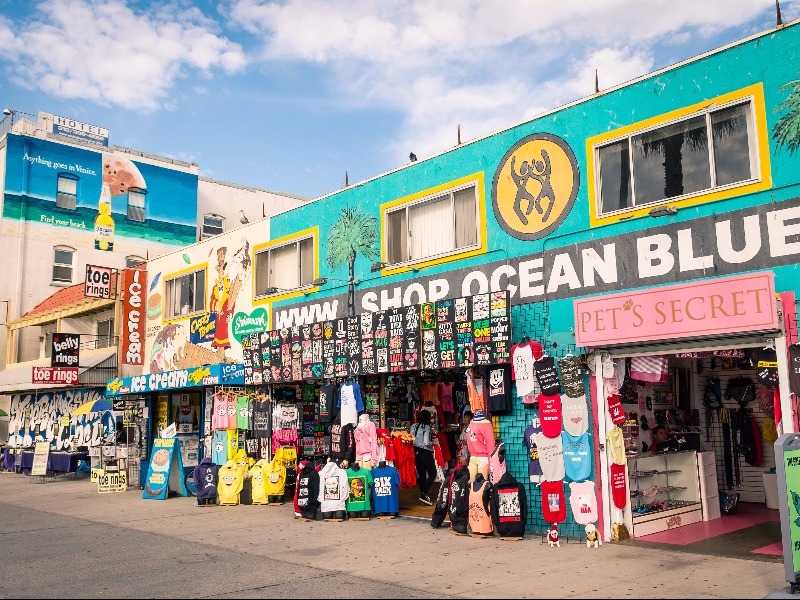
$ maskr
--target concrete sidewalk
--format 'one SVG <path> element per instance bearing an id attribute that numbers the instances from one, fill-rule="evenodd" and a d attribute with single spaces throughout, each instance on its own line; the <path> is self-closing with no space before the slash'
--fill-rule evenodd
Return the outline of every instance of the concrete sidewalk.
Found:
<path id="1" fill-rule="evenodd" d="M 201 543 L 225 549 L 235 540 L 237 551 L 321 571 L 351 573 L 385 584 L 397 584 L 419 591 L 421 596 L 456 597 L 546 597 L 721 598 L 761 598 L 784 587 L 782 562 L 713 557 L 625 544 L 606 544 L 599 549 L 587 549 L 584 544 L 572 543 L 551 549 L 536 536 L 516 542 L 455 536 L 445 529 L 434 530 L 424 521 L 405 519 L 334 523 L 294 520 L 292 505 L 200 508 L 194 505 L 194 498 L 173 498 L 163 501 L 142 500 L 140 491 L 101 495 L 87 479 L 75 481 L 61 477 L 50 483 L 35 484 L 27 476 L 4 473 L 0 474 L 0 523 L 4 506 L 16 506 L 143 532 L 153 532 L 187 543 Z"/>

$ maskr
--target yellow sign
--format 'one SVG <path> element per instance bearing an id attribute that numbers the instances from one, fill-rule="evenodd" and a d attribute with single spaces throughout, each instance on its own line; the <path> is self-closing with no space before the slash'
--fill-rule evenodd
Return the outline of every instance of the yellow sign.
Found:
<path id="1" fill-rule="evenodd" d="M 542 238 L 554 231 L 570 212 L 575 200 L 579 186 L 579 168 L 574 154 L 566 142 L 558 136 L 539 132 L 521 139 L 506 153 L 496 171 L 493 182 L 493 205 L 496 218 L 501 227 L 509 234 L 520 239 L 533 240 Z"/>
<path id="2" fill-rule="evenodd" d="M 70 417 L 67 415 L 65 415 L 60 417 L 60 424 L 62 428 L 67 427 L 69 427 L 70 423 Z"/>
<path id="3" fill-rule="evenodd" d="M 168 425 L 168 395 L 159 395 L 156 399 L 156 404 L 155 409 L 156 417 L 154 425 L 157 431 L 159 427 L 164 428 Z"/>
<path id="4" fill-rule="evenodd" d="M 97 483 L 104 474 L 104 470 L 98 467 L 92 467 L 90 471 L 90 482 Z"/>
<path id="5" fill-rule="evenodd" d="M 98 476 L 97 485 L 98 483 L 98 493 L 104 493 L 123 492 L 127 491 L 127 473 L 123 469 L 122 471 L 112 472 L 105 472 Z"/>
<path id="6" fill-rule="evenodd" d="M 46 442 L 38 442 L 35 444 L 33 460 L 32 464 L 31 475 L 46 475 L 50 447 L 50 443 L 45 441 Z"/>

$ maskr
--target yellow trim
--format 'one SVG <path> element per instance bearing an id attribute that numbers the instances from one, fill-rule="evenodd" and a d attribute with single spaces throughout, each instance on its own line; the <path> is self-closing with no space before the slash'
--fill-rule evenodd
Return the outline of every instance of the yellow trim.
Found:
<path id="1" fill-rule="evenodd" d="M 586 142 L 587 173 L 590 225 L 595 227 L 646 216 L 655 207 L 667 204 L 679 208 L 701 204 L 766 190 L 772 188 L 769 142 L 763 84 L 758 83 L 753 85 L 689 106 L 666 113 L 589 138 Z M 621 138 L 699 113 L 704 113 L 710 108 L 749 98 L 752 100 L 755 134 L 758 148 L 757 157 L 760 180 L 747 184 L 730 186 L 674 201 L 667 199 L 634 209 L 604 217 L 598 215 L 599 180 L 596 176 L 595 151 L 598 147 L 612 140 Z"/>
<path id="2" fill-rule="evenodd" d="M 382 269 L 381 275 L 390 275 L 409 272 L 416 268 L 420 268 L 447 263 L 486 253 L 487 243 L 487 235 L 484 173 L 480 171 L 469 175 L 380 205 L 381 251 L 381 261 L 387 262 L 386 250 L 387 246 L 386 227 L 386 214 L 391 210 L 403 205 L 409 204 L 429 196 L 434 196 L 465 184 L 475 182 L 477 190 L 478 218 L 478 247 L 464 252 L 458 252 L 444 256 L 395 267 L 388 266 Z"/>
<path id="3" fill-rule="evenodd" d="M 203 270 L 205 277 L 203 304 L 202 310 L 198 311 L 194 311 L 185 315 L 180 315 L 167 319 L 162 317 L 162 325 L 178 322 L 190 318 L 190 317 L 207 311 L 206 298 L 206 294 L 208 291 L 208 263 L 205 262 L 174 272 L 166 276 L 162 277 L 162 301 L 164 304 L 162 308 L 162 315 L 166 314 L 165 309 L 167 301 L 166 288 L 166 283 L 187 274 Z"/>
<path id="4" fill-rule="evenodd" d="M 306 286 L 293 291 L 266 296 L 258 298 L 255 290 L 257 269 L 256 254 L 270 248 L 277 247 L 290 242 L 310 237 L 312 238 L 314 263 L 313 267 L 314 279 L 319 278 L 319 248 L 320 238 L 318 225 L 313 227 L 253 246 L 251 259 L 253 272 L 251 277 L 252 303 L 253 307 L 269 305 L 273 302 L 303 296 L 307 293 L 313 293 L 319 291 L 319 286 Z M 268 320 L 269 322 L 271 311 L 267 307 Z"/>

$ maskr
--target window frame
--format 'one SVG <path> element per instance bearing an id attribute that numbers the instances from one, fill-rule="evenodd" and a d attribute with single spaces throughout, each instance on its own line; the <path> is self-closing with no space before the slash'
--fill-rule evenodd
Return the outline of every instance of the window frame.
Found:
<path id="1" fill-rule="evenodd" d="M 667 205 L 676 209 L 715 201 L 769 189 L 772 185 L 763 86 L 759 83 L 693 105 L 678 109 L 586 139 L 590 226 L 595 227 L 649 215 L 653 209 Z M 676 124 L 686 122 L 699 116 L 704 117 L 708 140 L 707 151 L 709 174 L 711 184 L 709 188 L 679 195 L 636 204 L 635 177 L 631 147 L 633 138 Z M 748 105 L 747 136 L 752 173 L 750 178 L 732 183 L 715 185 L 717 178 L 712 116 L 739 105 Z M 628 140 L 628 155 L 631 195 L 633 206 L 602 212 L 602 176 L 600 158 L 600 149 Z"/>
<path id="2" fill-rule="evenodd" d="M 75 269 L 75 259 L 76 249 L 72 247 L 63 245 L 58 245 L 53 247 L 53 253 L 51 277 L 51 285 L 69 285 L 73 284 Z M 69 279 L 60 279 L 56 278 L 55 268 L 66 268 L 69 267 L 70 271 Z M 69 264 L 56 262 L 56 253 L 59 252 L 68 253 L 72 259 Z"/>
<path id="3" fill-rule="evenodd" d="M 225 229 L 224 229 L 226 220 L 224 216 L 214 213 L 207 213 L 203 215 L 203 222 L 200 231 L 201 231 L 200 238 L 201 241 L 215 236 L 224 233 Z M 219 220 L 220 224 L 218 233 L 206 233 L 206 222 L 208 218 L 215 219 Z"/>
<path id="4" fill-rule="evenodd" d="M 200 313 L 207 312 L 208 274 L 207 262 L 172 274 L 164 278 L 163 286 L 164 310 L 164 315 L 163 322 L 166 323 L 181 320 Z M 177 314 L 173 313 L 174 299 L 170 297 L 170 285 L 173 285 L 176 280 L 195 275 L 195 290 L 193 294 L 194 297 L 190 306 L 190 310 L 185 314 L 180 313 L 180 308 Z M 201 297 L 202 304 L 199 308 L 194 304 L 197 299 L 197 293 L 196 289 L 198 276 L 202 276 L 203 286 L 203 291 Z"/>
<path id="5" fill-rule="evenodd" d="M 449 262 L 485 253 L 487 245 L 486 211 L 485 206 L 485 188 L 483 172 L 478 172 L 419 192 L 415 194 L 386 203 L 381 206 L 381 261 L 385 263 L 383 274 L 399 273 L 416 268 Z M 398 262 L 390 262 L 389 252 L 390 240 L 390 231 L 389 222 L 390 216 L 405 209 L 406 245 L 406 256 L 411 253 L 409 215 L 414 207 L 439 200 L 448 194 L 450 199 L 450 212 L 453 223 L 453 249 L 424 257 L 411 258 Z M 461 248 L 455 247 L 457 232 L 455 201 L 456 193 L 470 188 L 474 189 L 475 209 L 475 243 Z"/>
<path id="6" fill-rule="evenodd" d="M 98 320 L 95 327 L 96 331 L 96 338 L 95 349 L 106 348 L 111 347 L 114 343 L 114 318 L 110 316 L 109 318 Z M 100 328 L 101 324 L 108 324 L 108 334 L 104 336 L 101 333 Z"/>
<path id="7" fill-rule="evenodd" d="M 58 209 L 72 212 L 77 210 L 78 183 L 80 182 L 80 177 L 68 172 L 59 172 L 57 175 L 57 180 L 55 205 Z M 75 182 L 75 193 L 65 192 L 61 190 L 61 182 L 67 180 Z M 70 198 L 72 202 L 72 206 L 65 206 L 61 205 L 62 198 Z"/>
<path id="8" fill-rule="evenodd" d="M 254 300 L 271 300 L 298 295 L 312 288 L 313 282 L 318 276 L 319 255 L 318 250 L 318 228 L 314 227 L 310 229 L 277 239 L 271 242 L 254 247 L 253 254 L 253 294 Z M 291 288 L 281 288 L 270 283 L 270 272 L 267 273 L 267 285 L 260 287 L 265 290 L 271 287 L 279 288 L 274 294 L 260 293 L 259 266 L 263 255 L 267 254 L 267 265 L 271 264 L 269 257 L 271 252 L 278 249 L 285 248 L 290 245 L 294 245 L 297 249 L 297 270 L 299 286 Z M 311 240 L 311 279 L 306 283 L 302 282 L 303 267 L 300 243 Z"/>
<path id="9" fill-rule="evenodd" d="M 128 188 L 127 197 L 127 202 L 126 217 L 129 222 L 138 223 L 146 223 L 147 215 L 147 196 L 148 192 L 146 189 L 132 186 Z M 133 205 L 131 201 L 132 199 L 131 194 L 134 194 L 136 198 L 141 197 L 142 206 Z M 136 215 L 138 211 L 141 211 L 141 219 L 132 216 L 132 210 L 134 215 Z"/>

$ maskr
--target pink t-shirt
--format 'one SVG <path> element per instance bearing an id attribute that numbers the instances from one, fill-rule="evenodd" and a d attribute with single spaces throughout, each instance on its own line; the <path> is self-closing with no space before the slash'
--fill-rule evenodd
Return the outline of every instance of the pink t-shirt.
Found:
<path id="1" fill-rule="evenodd" d="M 441 407 L 444 412 L 454 413 L 453 394 L 453 383 L 441 383 L 439 386 L 439 391 L 441 403 Z"/>
<path id="2" fill-rule="evenodd" d="M 554 438 L 561 436 L 562 426 L 562 418 L 561 399 L 559 394 L 547 395 L 542 394 L 538 397 L 539 411 L 539 417 L 541 422 L 542 432 L 546 437 Z"/>
<path id="3" fill-rule="evenodd" d="M 491 455 L 495 448 L 495 440 L 493 427 L 491 422 L 487 420 L 480 421 L 472 420 L 467 429 L 467 446 L 471 457 L 483 457 L 487 458 Z"/>
<path id="4" fill-rule="evenodd" d="M 213 404 L 212 429 L 228 429 L 228 398 L 223 394 L 215 394 Z"/>

